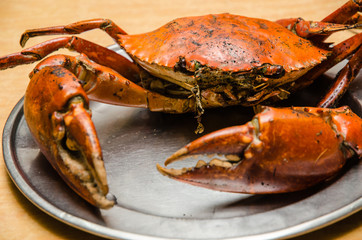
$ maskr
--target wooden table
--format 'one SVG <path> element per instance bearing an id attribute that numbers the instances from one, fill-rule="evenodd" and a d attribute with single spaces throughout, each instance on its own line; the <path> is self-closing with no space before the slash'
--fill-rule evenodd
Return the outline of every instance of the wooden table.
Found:
<path id="1" fill-rule="evenodd" d="M 259 0 L 238 1 L 234 0 L 211 0 L 207 1 L 181 0 L 174 1 L 166 0 L 153 0 L 149 1 L 133 0 L 106 0 L 102 1 L 96 0 L 64 0 L 60 1 L 22 0 L 15 1 L 9 0 L 0 0 L 0 56 L 15 52 L 21 49 L 18 43 L 20 36 L 25 29 L 64 24 L 85 19 L 102 17 L 113 19 L 129 33 L 139 33 L 152 30 L 177 17 L 202 14 L 228 12 L 236 14 L 272 19 L 301 16 L 307 19 L 319 20 L 343 4 L 347 0 L 302 0 L 298 1 L 284 0 L 267 1 Z M 0 231 L 0 239 L 48 239 L 102 239 L 70 227 L 50 217 L 29 202 L 17 189 L 6 172 L 3 159 L 0 159 L 0 210 L 1 214 Z M 34 65 L 28 65 L 0 72 L 0 121 L 1 133 L 7 117 L 16 103 L 24 94 L 28 81 L 27 75 Z M 362 211 L 328 227 L 295 239 L 362 239 Z M 112 40 L 101 31 L 91 31 L 81 36 L 106 46 L 113 44 Z M 30 39 L 28 47 L 49 38 Z M 335 36 L 336 40 L 344 38 L 351 33 L 345 33 Z"/>

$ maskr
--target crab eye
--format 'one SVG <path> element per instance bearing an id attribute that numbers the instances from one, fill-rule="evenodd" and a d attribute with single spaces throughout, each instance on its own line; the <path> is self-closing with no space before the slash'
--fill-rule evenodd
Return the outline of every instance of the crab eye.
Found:
<path id="1" fill-rule="evenodd" d="M 273 65 L 268 63 L 264 63 L 262 66 L 257 68 L 256 71 L 258 73 L 270 78 L 279 78 L 284 76 L 285 74 L 285 70 L 283 66 L 279 65 Z"/>

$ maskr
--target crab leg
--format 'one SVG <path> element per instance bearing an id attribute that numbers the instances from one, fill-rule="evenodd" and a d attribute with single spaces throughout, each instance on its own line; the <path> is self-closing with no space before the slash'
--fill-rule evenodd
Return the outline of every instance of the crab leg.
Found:
<path id="1" fill-rule="evenodd" d="M 104 31 L 109 35 L 117 42 L 118 39 L 117 34 L 126 35 L 128 34 L 118 26 L 112 21 L 107 19 L 92 19 L 90 20 L 86 20 L 73 23 L 63 26 L 58 26 L 50 27 L 35 29 L 28 30 L 23 33 L 21 37 L 20 43 L 22 47 L 24 47 L 28 39 L 32 37 L 39 36 L 48 35 L 71 34 L 79 34 L 91 30 L 96 29 L 100 29 Z"/>
<path id="2" fill-rule="evenodd" d="M 80 52 L 85 54 L 92 60 L 96 62 L 101 63 L 115 70 L 120 73 L 125 77 L 131 80 L 138 79 L 140 70 L 136 65 L 124 57 L 111 50 L 86 40 L 76 37 L 61 37 L 59 38 L 53 39 L 25 49 L 23 51 L 9 55 L 0 58 L 0 69 L 4 69 L 24 64 L 29 64 L 40 60 L 55 51 L 61 48 L 66 48 L 70 50 Z"/>
<path id="3" fill-rule="evenodd" d="M 350 0 L 338 9 L 326 17 L 320 22 L 316 21 L 306 21 L 301 18 L 280 19 L 280 20 L 275 21 L 279 24 L 294 32 L 298 35 L 302 37 L 309 38 L 313 37 L 313 41 L 319 43 L 323 42 L 326 38 L 336 31 L 344 30 L 354 28 L 361 28 L 360 17 L 359 13 L 362 8 L 362 4 L 360 0 Z"/>
<path id="4" fill-rule="evenodd" d="M 336 109 L 308 108 L 290 108 L 280 109 L 265 107 L 263 111 L 255 116 L 252 120 L 244 125 L 231 127 L 208 134 L 192 142 L 179 150 L 166 160 L 165 165 L 194 155 L 209 154 L 224 154 L 226 159 L 214 159 L 207 163 L 201 160 L 194 167 L 179 169 L 168 169 L 157 165 L 158 169 L 161 173 L 174 179 L 195 185 L 221 191 L 247 193 L 278 193 L 302 190 L 314 185 L 335 175 L 352 155 L 362 156 L 362 120 L 347 107 Z"/>
<path id="5" fill-rule="evenodd" d="M 344 94 L 347 90 L 349 86 L 349 85 L 355 78 L 358 74 L 362 66 L 362 48 L 360 47 L 359 49 L 352 57 L 348 62 L 341 70 L 337 76 L 336 80 L 322 100 L 321 99 L 318 105 L 320 107 L 328 107 L 335 106 L 337 102 Z"/>
<path id="6" fill-rule="evenodd" d="M 75 60 L 75 64 L 78 68 L 81 67 L 81 70 L 74 70 L 77 72 L 78 78 L 85 82 L 83 87 L 88 95 L 89 99 L 109 104 L 133 107 L 147 108 L 152 111 L 157 112 L 178 113 L 182 113 L 195 111 L 195 100 L 191 98 L 185 99 L 172 98 L 147 90 L 136 84 L 109 68 L 90 61 L 83 53 Z M 48 58 L 40 65 L 44 64 L 48 65 L 48 61 L 54 62 L 53 60 Z M 66 67 L 66 61 L 65 59 L 63 66 Z M 57 60 L 56 62 L 57 64 L 61 61 Z M 65 57 L 61 55 L 60 57 Z"/>
<path id="7" fill-rule="evenodd" d="M 350 0 L 338 9 L 323 19 L 322 22 L 336 23 L 343 24 L 352 24 L 357 23 L 361 24 L 361 18 L 358 12 L 362 12 L 362 1 L 360 0 Z M 322 35 L 317 37 L 313 39 L 315 42 L 321 42 L 328 38 L 329 34 L 325 34 L 327 35 Z"/>
<path id="8" fill-rule="evenodd" d="M 339 24 L 326 22 L 308 21 L 301 18 L 296 18 L 292 19 L 284 19 L 276 21 L 279 24 L 285 26 L 288 30 L 292 31 L 299 36 L 305 38 L 319 37 L 323 36 L 324 39 L 334 32 L 341 31 L 351 29 L 355 29 L 362 28 L 361 23 L 349 24 Z M 322 42 L 321 40 L 317 42 Z"/>
<path id="9" fill-rule="evenodd" d="M 347 2 L 337 10 L 330 14 L 322 20 L 323 22 L 338 23 L 344 23 L 352 17 L 359 11 L 361 11 L 362 7 L 361 1 L 359 0 L 350 0 Z"/>
<path id="10" fill-rule="evenodd" d="M 338 44 L 332 48 L 332 52 L 330 56 L 327 61 L 323 62 L 319 65 L 311 70 L 295 82 L 298 88 L 302 88 L 307 86 L 311 84 L 317 78 L 325 72 L 343 60 L 351 56 L 352 57 L 344 68 L 340 72 L 336 77 L 334 83 L 328 91 L 325 96 L 320 102 L 317 106 L 324 107 L 331 107 L 336 104 L 339 99 L 347 90 L 350 84 L 355 78 L 358 74 L 361 68 L 361 64 L 360 57 L 361 51 L 362 33 L 360 33 Z"/>

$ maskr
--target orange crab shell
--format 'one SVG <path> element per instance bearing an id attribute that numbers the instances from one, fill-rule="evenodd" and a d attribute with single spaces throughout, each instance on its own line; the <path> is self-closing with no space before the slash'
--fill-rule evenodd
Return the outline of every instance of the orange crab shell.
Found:
<path id="1" fill-rule="evenodd" d="M 262 19 L 250 18 L 229 14 L 211 14 L 206 16 L 181 18 L 175 20 L 154 31 L 148 33 L 135 35 L 119 35 L 119 43 L 133 58 L 147 63 L 172 68 L 179 62 L 180 58 L 184 58 L 187 70 L 195 72 L 195 61 L 210 68 L 233 72 L 247 72 L 266 63 L 273 65 L 281 65 L 287 73 L 293 71 L 311 68 L 328 57 L 329 51 L 316 47 L 307 40 L 300 38 L 292 32 L 276 23 Z"/>

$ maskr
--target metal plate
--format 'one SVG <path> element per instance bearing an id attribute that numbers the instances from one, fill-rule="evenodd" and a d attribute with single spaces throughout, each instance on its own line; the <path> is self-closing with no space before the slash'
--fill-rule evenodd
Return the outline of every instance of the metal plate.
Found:
<path id="1" fill-rule="evenodd" d="M 89 205 L 66 186 L 40 152 L 30 134 L 24 119 L 21 100 L 12 111 L 5 126 L 3 137 L 3 147 L 4 157 L 9 174 L 22 193 L 32 202 L 46 213 L 67 224 L 99 236 L 118 239 L 160 239 L 164 238 L 201 239 L 276 239 L 295 236 L 320 228 L 339 220 L 362 209 L 362 163 L 356 161 L 348 166 L 337 178 L 308 190 L 289 194 L 265 195 L 256 195 L 225 193 L 199 188 L 172 180 L 159 174 L 155 168 L 156 163 L 162 163 L 168 156 L 188 142 L 198 137 L 193 132 L 197 123 L 191 114 L 173 115 L 159 113 L 152 113 L 147 110 L 111 106 L 92 102 L 93 118 L 103 147 L 105 163 L 111 192 L 118 200 L 117 206 L 109 210 L 100 210 Z M 224 127 L 243 123 L 249 120 L 253 114 L 251 110 L 239 107 L 225 109 L 207 110 L 203 118 L 203 122 L 208 132 Z M 350 105 L 357 114 L 362 115 L 362 78 L 358 77 L 341 103 Z M 284 104 L 303 104 L 313 105 L 321 91 L 312 87 L 300 93 L 290 102 Z M 329 74 L 334 75 L 337 68 Z"/>

